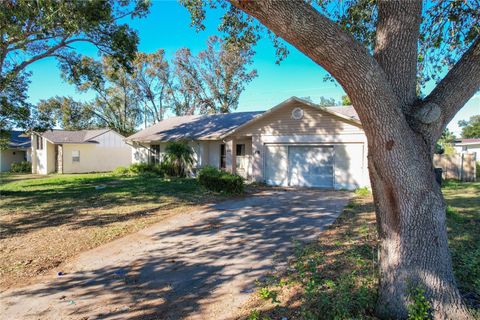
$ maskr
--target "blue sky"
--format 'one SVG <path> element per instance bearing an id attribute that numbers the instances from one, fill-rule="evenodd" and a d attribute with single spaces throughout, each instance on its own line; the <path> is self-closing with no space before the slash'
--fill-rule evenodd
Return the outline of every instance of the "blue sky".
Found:
<path id="1" fill-rule="evenodd" d="M 256 48 L 257 53 L 252 67 L 257 70 L 258 76 L 246 88 L 240 99 L 238 111 L 254 111 L 267 109 L 292 96 L 304 97 L 309 96 L 316 102 L 322 96 L 339 100 L 344 93 L 341 87 L 330 82 L 323 81 L 326 72 L 320 67 L 294 48 L 289 46 L 290 54 L 279 66 L 274 63 L 276 59 L 274 49 L 269 39 L 262 39 Z M 221 11 L 212 11 L 207 13 L 206 30 L 198 33 L 190 25 L 190 17 L 187 10 L 174 1 L 154 1 L 150 13 L 146 18 L 135 20 L 129 23 L 132 27 L 138 31 L 140 39 L 139 51 L 152 52 L 161 48 L 165 50 L 167 57 L 171 57 L 178 48 L 187 47 L 196 52 L 204 49 L 207 38 L 211 35 L 217 33 L 217 26 L 221 15 Z M 61 79 L 60 74 L 54 59 L 47 59 L 36 62 L 29 69 L 33 73 L 29 90 L 30 99 L 32 103 L 58 95 L 62 96 L 68 95 L 81 100 L 91 99 L 92 94 L 79 94 L 73 86 L 66 83 Z M 457 120 L 468 119 L 471 115 L 480 114 L 480 93 L 477 93 L 456 116 L 448 127 L 458 134 L 459 130 Z M 80 45 L 79 50 L 85 54 L 96 56 L 96 50 L 89 45 Z"/>

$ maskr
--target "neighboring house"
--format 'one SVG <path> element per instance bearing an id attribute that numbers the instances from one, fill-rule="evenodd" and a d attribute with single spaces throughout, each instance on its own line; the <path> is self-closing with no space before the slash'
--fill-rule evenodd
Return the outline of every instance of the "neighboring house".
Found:
<path id="1" fill-rule="evenodd" d="M 293 97 L 265 112 L 242 112 L 227 114 L 197 115 L 168 118 L 125 139 L 133 145 L 133 162 L 142 162 L 159 163 L 162 158 L 168 141 L 187 141 L 192 147 L 195 153 L 195 169 L 209 165 L 238 174 L 250 181 L 265 182 L 269 185 L 319 187 L 341 189 L 352 189 L 369 184 L 367 168 L 367 148 L 366 137 L 353 107 L 339 107 L 325 108 L 295 97 Z"/>
<path id="2" fill-rule="evenodd" d="M 11 164 L 16 162 L 29 161 L 31 160 L 30 138 L 26 135 L 23 134 L 23 131 L 10 131 L 10 138 L 7 149 L 3 150 L 0 150 L 0 172 L 8 172 L 11 168 Z"/>
<path id="3" fill-rule="evenodd" d="M 82 130 L 78 131 L 52 130 L 41 133 L 36 133 L 32 134 L 32 172 L 39 174 L 47 174 L 55 172 L 60 173 L 72 173 L 103 172 L 110 171 L 119 166 L 127 166 L 131 164 L 131 158 L 132 148 L 124 142 L 124 137 L 111 129 L 99 129 L 97 130 Z"/>
<path id="4" fill-rule="evenodd" d="M 455 149 L 457 153 L 475 153 L 477 157 L 477 160 L 480 156 L 480 138 L 471 138 L 469 139 L 463 139 L 455 141 L 454 146 Z"/>

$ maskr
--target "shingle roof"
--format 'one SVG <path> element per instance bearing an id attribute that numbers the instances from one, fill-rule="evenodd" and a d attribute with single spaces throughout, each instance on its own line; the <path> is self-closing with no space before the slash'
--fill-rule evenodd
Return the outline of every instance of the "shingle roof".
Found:
<path id="1" fill-rule="evenodd" d="M 30 148 L 31 144 L 31 140 L 29 136 L 28 135 L 24 135 L 23 131 L 19 131 L 13 130 L 14 131 L 10 131 L 10 140 L 8 144 L 9 149 L 10 148 Z"/>
<path id="2" fill-rule="evenodd" d="M 224 134 L 251 120 L 264 112 L 236 112 L 238 113 L 199 115 L 194 115 L 174 117 L 163 120 L 154 125 L 128 137 L 126 140 L 135 141 L 163 141 L 186 140 L 205 140 L 218 138 Z"/>
<path id="3" fill-rule="evenodd" d="M 456 141 L 455 141 L 457 145 L 466 144 L 475 144 L 480 143 L 480 138 L 463 138 L 465 139 L 460 139 Z"/>
<path id="4" fill-rule="evenodd" d="M 76 131 L 60 130 L 50 130 L 42 133 L 41 136 L 54 143 L 95 143 L 92 139 L 100 135 L 109 131 L 111 129 L 96 129 L 94 130 L 80 130 Z"/>
<path id="5" fill-rule="evenodd" d="M 352 119 L 359 120 L 360 120 L 357 113 L 353 107 L 354 106 L 335 106 L 333 107 L 327 107 L 327 109 L 334 112 L 339 113 Z"/>

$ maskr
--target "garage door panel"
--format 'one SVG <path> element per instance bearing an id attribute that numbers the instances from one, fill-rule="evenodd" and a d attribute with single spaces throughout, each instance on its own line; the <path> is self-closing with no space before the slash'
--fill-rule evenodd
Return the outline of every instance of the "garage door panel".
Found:
<path id="1" fill-rule="evenodd" d="M 333 147 L 299 146 L 289 146 L 289 181 L 291 186 L 319 187 L 328 188 L 333 188 Z"/>
<path id="2" fill-rule="evenodd" d="M 267 184 L 279 186 L 288 186 L 288 146 L 265 146 L 265 179 Z"/>

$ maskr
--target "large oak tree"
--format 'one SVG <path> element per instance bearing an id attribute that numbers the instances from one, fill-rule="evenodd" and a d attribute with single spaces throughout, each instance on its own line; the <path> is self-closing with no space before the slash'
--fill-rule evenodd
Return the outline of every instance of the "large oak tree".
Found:
<path id="1" fill-rule="evenodd" d="M 406 318 L 409 291 L 412 286 L 423 286 L 436 319 L 463 319 L 472 317 L 463 303 L 454 278 L 447 239 L 445 204 L 440 188 L 435 178 L 432 160 L 435 144 L 452 118 L 480 88 L 480 55 L 479 2 L 474 0 L 423 2 L 419 0 L 397 1 L 351 0 L 339 2 L 333 1 L 230 0 L 221 2 L 199 1 L 183 1 L 192 14 L 194 25 L 201 28 L 207 6 L 221 7 L 227 11 L 220 26 L 231 41 L 255 42 L 264 27 L 299 50 L 326 70 L 343 88 L 350 98 L 360 118 L 368 140 L 369 171 L 375 204 L 380 245 L 380 283 L 377 313 L 381 318 Z M 439 81 L 429 95 L 423 96 L 421 88 L 430 81 Z M 277 46 L 281 57 L 287 52 L 282 46 Z"/>
<path id="2" fill-rule="evenodd" d="M 39 60 L 50 58 L 56 59 L 64 71 L 71 72 L 75 70 L 74 66 L 82 61 L 82 57 L 76 49 L 76 45 L 82 43 L 91 45 L 97 49 L 100 56 L 108 56 L 127 68 L 137 52 L 138 36 L 127 24 L 122 23 L 122 19 L 140 17 L 148 14 L 149 2 L 144 0 L 127 0 L 121 1 L 107 0 L 73 1 L 40 0 L 36 1 L 22 0 L 4 0 L 0 6 L 0 145 L 2 136 L 9 129 L 14 128 L 33 129 L 31 128 L 44 129 L 51 125 L 49 119 L 42 119 L 38 116 L 31 115 L 35 110 L 34 106 L 28 102 L 27 92 L 31 73 L 28 68 Z"/>

